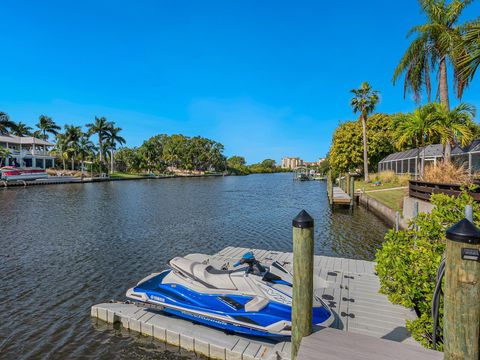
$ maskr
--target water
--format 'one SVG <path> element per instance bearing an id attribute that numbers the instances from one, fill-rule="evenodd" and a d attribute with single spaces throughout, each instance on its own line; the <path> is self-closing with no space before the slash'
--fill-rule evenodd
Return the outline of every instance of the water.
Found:
<path id="1" fill-rule="evenodd" d="M 316 219 L 315 253 L 361 259 L 372 260 L 386 230 L 382 222 L 362 208 L 356 208 L 352 216 L 347 210 L 337 210 L 332 214 L 327 203 L 325 182 L 294 182 L 290 173 L 241 177 L 177 179 L 63 185 L 7 189 L 0 189 L 0 359 L 34 358 L 67 359 L 78 358 L 112 359 L 189 359 L 195 356 L 149 339 L 96 323 L 90 317 L 90 305 L 114 299 L 123 300 L 126 289 L 148 274 L 163 269 L 168 258 L 193 252 L 214 253 L 229 245 L 287 251 L 291 251 L 291 220 L 303 207 Z"/>

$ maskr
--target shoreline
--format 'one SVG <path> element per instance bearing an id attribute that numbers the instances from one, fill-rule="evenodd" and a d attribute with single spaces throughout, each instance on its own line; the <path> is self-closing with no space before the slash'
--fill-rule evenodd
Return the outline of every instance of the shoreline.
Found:
<path id="1" fill-rule="evenodd" d="M 189 175 L 169 175 L 137 177 L 113 178 L 103 178 L 99 177 L 91 178 L 86 177 L 83 179 L 75 177 L 60 177 L 52 176 L 44 179 L 32 180 L 19 180 L 12 182 L 0 179 L 0 187 L 7 188 L 15 187 L 40 186 L 50 185 L 69 184 L 82 184 L 106 182 L 126 181 L 143 180 L 158 180 L 176 178 L 197 178 L 218 177 L 231 176 L 233 175 L 215 174 L 193 174 Z"/>

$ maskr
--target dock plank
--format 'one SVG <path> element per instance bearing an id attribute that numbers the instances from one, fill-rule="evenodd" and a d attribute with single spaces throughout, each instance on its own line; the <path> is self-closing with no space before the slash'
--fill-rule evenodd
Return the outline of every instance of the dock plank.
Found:
<path id="1" fill-rule="evenodd" d="M 297 358 L 304 360 L 316 360 L 321 358 L 323 360 L 385 360 L 383 359 L 396 360 L 412 359 L 423 360 L 432 360 L 443 359 L 443 354 L 435 351 L 429 350 L 419 347 L 381 339 L 365 335 L 348 332 L 344 332 L 330 328 L 325 328 L 303 339 L 299 351 Z"/>

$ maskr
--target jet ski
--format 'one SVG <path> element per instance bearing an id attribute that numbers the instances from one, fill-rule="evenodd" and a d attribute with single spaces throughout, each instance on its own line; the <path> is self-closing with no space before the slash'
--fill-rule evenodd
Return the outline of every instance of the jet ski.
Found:
<path id="1" fill-rule="evenodd" d="M 195 322 L 233 332 L 247 335 L 273 337 L 291 335 L 292 274 L 276 260 L 267 267 L 256 260 L 252 252 L 248 252 L 230 269 L 227 263 L 220 269 L 209 264 L 208 260 L 200 261 L 184 257 L 175 257 L 168 262 L 170 269 L 150 275 L 128 290 L 126 296 L 143 306 L 148 306 Z M 314 291 L 313 308 L 313 325 L 329 326 L 335 318 L 329 308 Z"/>

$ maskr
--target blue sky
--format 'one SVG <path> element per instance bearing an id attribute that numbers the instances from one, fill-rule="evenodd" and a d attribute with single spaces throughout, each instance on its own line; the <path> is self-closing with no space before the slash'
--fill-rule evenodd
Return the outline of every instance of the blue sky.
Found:
<path id="1" fill-rule="evenodd" d="M 349 106 L 350 90 L 366 80 L 381 92 L 380 112 L 411 111 L 415 105 L 409 96 L 404 100 L 402 83 L 394 87 L 391 82 L 392 73 L 409 42 L 405 37 L 409 28 L 424 21 L 416 0 L 392 1 L 377 0 L 309 1 L 208 1 L 118 1 L 48 1 L 3 0 L 0 4 L 0 50 L 0 110 L 9 113 L 12 119 L 34 125 L 40 114 L 47 114 L 60 124 L 86 124 L 96 116 L 105 116 L 122 127 L 129 146 L 139 146 L 144 139 L 159 133 L 178 133 L 208 137 L 224 143 L 226 155 L 244 155 L 249 163 L 271 158 L 279 161 L 282 156 L 299 156 L 309 161 L 325 155 L 329 148 L 333 131 L 339 122 L 356 118 Z M 465 94 L 463 100 L 480 107 L 480 74 Z M 472 19 L 480 14 L 480 2 L 476 1 L 465 10 L 464 19 Z"/>

